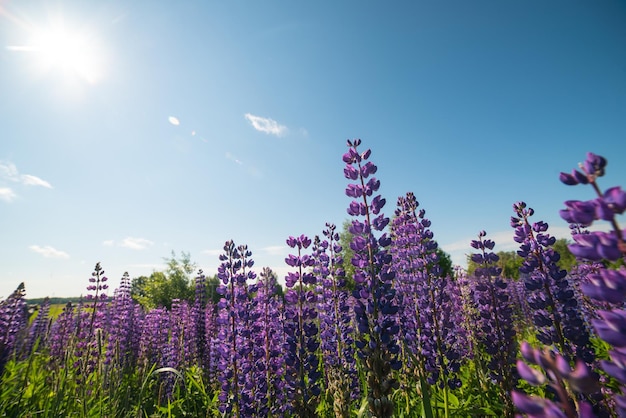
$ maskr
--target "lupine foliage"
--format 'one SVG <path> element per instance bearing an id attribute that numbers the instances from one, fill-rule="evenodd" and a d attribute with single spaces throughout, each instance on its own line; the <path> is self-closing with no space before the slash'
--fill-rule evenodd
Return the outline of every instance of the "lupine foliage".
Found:
<path id="1" fill-rule="evenodd" d="M 573 242 L 569 247 L 578 260 L 570 269 L 559 267 L 560 255 L 546 223 L 530 221 L 535 212 L 524 202 L 515 202 L 512 224 L 522 266 L 513 275 L 499 267 L 494 243 L 483 230 L 470 242 L 472 270 L 442 268 L 442 254 L 428 220 L 412 192 L 400 197 L 392 221 L 381 212 L 385 205 L 370 150 L 360 151 L 361 140 L 349 140 L 343 158 L 348 198 L 349 234 L 343 237 L 330 222 L 314 240 L 302 235 L 285 240 L 292 252 L 285 260 L 289 273 L 282 279 L 266 266 L 257 277 L 250 249 L 227 240 L 220 256 L 218 303 L 207 297 L 207 281 L 201 269 L 194 278 L 195 298 L 167 300 L 159 307 L 140 306 L 131 296 L 131 280 L 126 272 L 109 298 L 108 281 L 99 262 L 88 281 L 86 297 L 53 317 L 47 300 L 30 316 L 23 283 L 0 304 L 0 416 L 157 417 L 161 416 L 226 417 L 409 417 L 495 416 L 562 417 L 626 417 L 626 267 L 611 267 L 626 254 L 625 232 L 616 218 L 626 210 L 626 194 L 619 186 L 602 191 L 596 181 L 604 174 L 608 160 L 590 152 L 579 168 L 559 176 L 565 185 L 591 185 L 598 197 L 587 201 L 569 200 L 560 214 L 572 226 Z M 607 222 L 610 232 L 587 231 L 594 222 Z"/>

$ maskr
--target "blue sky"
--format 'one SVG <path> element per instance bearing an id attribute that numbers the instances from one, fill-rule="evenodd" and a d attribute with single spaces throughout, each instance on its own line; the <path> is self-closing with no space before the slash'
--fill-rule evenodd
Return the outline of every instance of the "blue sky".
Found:
<path id="1" fill-rule="evenodd" d="M 592 198 L 591 189 L 560 185 L 557 173 L 571 170 L 590 150 L 610 160 L 602 188 L 623 184 L 626 179 L 626 4 L 618 1 L 428 1 L 394 2 L 356 1 L 228 1 L 165 2 L 155 1 L 0 1 L 0 299 L 25 280 L 28 297 L 81 295 L 96 262 L 100 261 L 115 287 L 125 270 L 133 277 L 163 268 L 163 258 L 185 250 L 207 274 L 215 274 L 219 253 L 226 239 L 249 245 L 258 268 L 266 265 L 285 275 L 286 238 L 290 235 L 320 235 L 326 221 L 340 224 L 347 218 L 342 156 L 347 138 L 361 138 L 372 153 L 390 216 L 398 196 L 413 191 L 430 219 L 436 240 L 460 264 L 481 228 L 496 241 L 496 250 L 513 250 L 509 221 L 514 201 L 523 200 L 536 210 L 535 219 L 549 222 L 554 235 L 567 237 L 567 225 L 557 216 L 564 200 Z"/>

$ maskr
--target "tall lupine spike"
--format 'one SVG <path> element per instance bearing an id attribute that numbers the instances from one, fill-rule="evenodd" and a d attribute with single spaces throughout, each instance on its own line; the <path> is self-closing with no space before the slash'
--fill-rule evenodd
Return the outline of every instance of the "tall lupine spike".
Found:
<path id="1" fill-rule="evenodd" d="M 299 237 L 289 237 L 286 241 L 289 247 L 297 249 L 297 254 L 290 254 L 284 261 L 296 271 L 289 272 L 286 281 L 287 290 L 285 294 L 286 339 L 286 361 L 287 369 L 285 379 L 287 384 L 292 390 L 293 399 L 291 401 L 295 412 L 302 417 L 315 417 L 321 391 L 319 383 L 321 376 L 319 360 L 317 353 L 319 342 L 318 313 L 316 309 L 317 295 L 314 289 L 318 278 L 310 271 L 314 264 L 314 259 L 303 251 L 311 245 L 311 239 L 303 235 Z"/>
<path id="2" fill-rule="evenodd" d="M 327 223 L 323 233 L 326 239 L 322 240 L 316 235 L 313 246 L 314 272 L 318 279 L 319 299 L 318 307 L 320 319 L 320 335 L 322 356 L 328 389 L 333 398 L 333 408 L 336 417 L 349 417 L 353 401 L 358 398 L 359 394 L 358 376 L 353 345 L 353 330 L 350 312 L 350 293 L 348 289 L 344 271 L 341 267 L 343 263 L 341 254 L 342 249 L 338 242 L 340 238 L 335 225 Z"/>
<path id="3" fill-rule="evenodd" d="M 560 212 L 561 216 L 574 227 L 574 244 L 569 245 L 569 249 L 582 262 L 626 259 L 626 245 L 624 239 L 626 231 L 619 226 L 615 215 L 624 213 L 626 206 L 626 193 L 619 187 L 612 187 L 603 193 L 597 183 L 597 178 L 603 176 L 607 162 L 605 158 L 588 152 L 586 161 L 580 164 L 580 168 L 587 177 L 589 183 L 596 193 L 597 198 L 576 204 L 566 203 L 567 209 Z M 618 416 L 626 416 L 626 353 L 626 310 L 622 309 L 626 298 L 626 269 L 622 265 L 619 269 L 611 270 L 596 262 L 593 269 L 588 269 L 586 279 L 581 286 L 583 293 L 596 301 L 606 304 L 608 309 L 597 311 L 598 318 L 591 321 L 598 336 L 613 346 L 613 350 L 609 351 L 610 360 L 603 360 L 601 364 L 604 371 L 619 382 L 622 394 L 614 396 Z M 612 232 L 592 231 L 580 231 L 580 225 L 589 226 L 599 220 L 608 221 L 612 227 Z M 592 215 L 585 219 L 588 222 L 578 222 L 583 214 L 592 212 L 590 208 L 596 208 Z"/>
<path id="4" fill-rule="evenodd" d="M 48 337 L 48 332 L 50 324 L 50 318 L 48 317 L 50 305 L 50 301 L 48 297 L 45 297 L 43 301 L 39 306 L 37 315 L 30 328 L 23 352 L 22 352 L 24 356 L 28 356 L 32 354 L 35 347 L 39 350 L 46 346 Z"/>
<path id="5" fill-rule="evenodd" d="M 348 152 L 343 155 L 343 160 L 346 164 L 344 172 L 349 180 L 353 180 L 354 172 L 357 171 L 357 182 L 349 184 L 345 194 L 355 199 L 349 205 L 348 212 L 351 216 L 364 218 L 353 220 L 349 231 L 355 236 L 350 244 L 355 253 L 351 263 L 355 266 L 354 280 L 356 284 L 354 294 L 356 301 L 355 312 L 359 337 L 355 343 L 364 362 L 367 375 L 368 391 L 368 403 L 371 414 L 379 418 L 388 417 L 393 414 L 394 406 L 391 396 L 392 391 L 397 385 L 397 381 L 392 375 L 392 370 L 397 370 L 402 366 L 397 354 L 400 350 L 397 340 L 398 326 L 395 319 L 398 308 L 396 301 L 396 292 L 392 285 L 395 273 L 391 267 L 391 256 L 386 248 L 392 243 L 386 233 L 378 236 L 385 228 L 390 220 L 380 212 L 386 201 L 378 195 L 369 198 L 378 191 L 380 184 L 374 177 L 367 178 L 377 170 L 373 164 L 366 165 L 371 153 L 369 149 L 362 153 L 357 150 L 361 139 L 347 140 Z"/>
<path id="6" fill-rule="evenodd" d="M 481 231 L 477 240 L 471 241 L 471 246 L 479 251 L 471 255 L 471 258 L 478 266 L 474 272 L 475 277 L 472 282 L 473 292 L 478 314 L 475 320 L 476 337 L 478 343 L 487 355 L 486 364 L 492 379 L 497 382 L 501 389 L 499 394 L 505 406 L 503 416 L 513 417 L 514 410 L 510 395 L 514 383 L 513 366 L 515 362 L 517 345 L 514 325 L 512 300 L 507 289 L 509 282 L 501 277 L 501 269 L 494 264 L 498 261 L 498 256 L 492 252 L 495 244 L 492 240 L 484 239 L 487 235 L 485 231 Z"/>
<path id="7" fill-rule="evenodd" d="M 263 267 L 256 284 L 257 291 L 253 298 L 255 302 L 251 313 L 253 318 L 252 333 L 257 361 L 254 366 L 256 391 L 254 403 L 255 407 L 254 416 L 284 416 L 289 409 L 285 397 L 285 383 L 282 377 L 285 373 L 285 357 L 283 348 L 285 343 L 284 322 L 281 302 L 278 293 L 279 285 L 277 281 L 277 277 L 269 267 Z"/>
<path id="8" fill-rule="evenodd" d="M 253 341 L 251 337 L 251 293 L 255 291 L 255 286 L 248 286 L 248 281 L 256 278 L 255 273 L 248 269 L 253 265 L 252 254 L 246 245 L 236 246 L 231 239 L 224 244 L 224 253 L 219 257 L 222 262 L 218 268 L 218 277 L 222 282 L 217 291 L 223 296 L 218 305 L 218 325 L 219 329 L 217 338 L 219 346 L 218 351 L 218 376 L 221 386 L 221 390 L 218 398 L 220 402 L 219 409 L 221 413 L 231 416 L 248 416 L 254 408 L 252 404 L 254 396 L 252 392 L 255 375 L 251 372 L 255 363 Z"/>
<path id="9" fill-rule="evenodd" d="M 405 197 L 400 197 L 391 229 L 391 245 L 390 250 L 396 278 L 394 282 L 399 303 L 398 320 L 405 352 L 409 355 L 405 365 L 405 371 L 400 375 L 410 376 L 422 383 L 421 392 L 431 391 L 429 385 L 442 387 L 444 415 L 449 414 L 449 390 L 460 386 L 458 375 L 464 354 L 462 349 L 465 345 L 465 332 L 462 328 L 460 288 L 450 277 L 443 277 L 437 253 L 438 245 L 430 228 L 431 223 L 425 216 L 425 210 L 417 210 L 419 205 L 413 193 L 407 193 Z"/>
<path id="10" fill-rule="evenodd" d="M 206 278 L 201 268 L 199 270 L 194 280 L 195 284 L 195 296 L 192 311 L 192 319 L 194 323 L 194 328 L 195 334 L 194 338 L 195 342 L 195 350 L 197 357 L 196 362 L 203 370 L 208 371 L 210 362 L 206 342 L 206 315 L 207 303 Z"/>
<path id="11" fill-rule="evenodd" d="M 529 292 L 529 304 L 533 311 L 533 320 L 538 332 L 537 338 L 544 344 L 549 345 L 556 344 L 561 354 L 572 361 L 577 357 L 581 358 L 590 365 L 594 359 L 594 353 L 590 343 L 590 336 L 580 311 L 573 287 L 569 282 L 566 271 L 559 268 L 557 263 L 561 256 L 552 247 L 556 240 L 547 233 L 548 225 L 544 222 L 531 223 L 529 219 L 534 212 L 532 208 L 528 208 L 524 202 L 519 202 L 513 205 L 517 216 L 511 218 L 511 224 L 515 229 L 515 240 L 521 245 L 517 253 L 524 258 L 520 271 L 525 277 L 526 288 Z"/>
<path id="12" fill-rule="evenodd" d="M 120 287 L 115 290 L 110 317 L 108 343 L 105 359 L 105 364 L 110 364 L 113 362 L 116 368 L 131 367 L 136 364 L 138 352 L 138 347 L 136 335 L 140 332 L 142 320 L 131 296 L 131 290 L 130 277 L 126 271 L 122 277 L 120 283 Z"/>
<path id="13" fill-rule="evenodd" d="M 24 299 L 25 293 L 25 288 L 24 283 L 20 283 L 14 292 L 6 299 L 0 303 L 0 376 L 1 376 L 7 362 L 16 348 L 17 337 L 25 330 L 27 323 L 27 318 L 26 303 Z"/>

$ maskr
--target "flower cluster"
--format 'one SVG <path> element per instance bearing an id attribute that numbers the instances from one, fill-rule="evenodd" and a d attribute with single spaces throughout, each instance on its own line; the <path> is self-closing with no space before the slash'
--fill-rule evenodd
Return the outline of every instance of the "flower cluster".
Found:
<path id="1" fill-rule="evenodd" d="M 323 233 L 326 239 L 322 240 L 316 235 L 313 246 L 314 272 L 318 278 L 319 298 L 318 308 L 320 320 L 320 330 L 321 348 L 325 375 L 328 388 L 333 397 L 333 408 L 337 417 L 350 417 L 351 403 L 359 396 L 358 376 L 353 345 L 353 327 L 351 323 L 352 318 L 350 314 L 351 304 L 351 298 L 343 268 L 342 248 L 339 242 L 340 238 L 335 225 L 327 223 Z"/>
<path id="2" fill-rule="evenodd" d="M 530 418 L 538 417 L 558 418 L 595 417 L 591 404 L 577 399 L 576 394 L 592 395 L 598 393 L 600 388 L 597 382 L 597 375 L 589 369 L 587 365 L 581 360 L 577 361 L 573 369 L 568 361 L 562 355 L 547 348 L 539 349 L 534 348 L 524 341 L 521 345 L 521 353 L 526 363 L 521 359 L 517 361 L 517 369 L 521 378 L 536 386 L 547 384 L 555 391 L 557 397 L 554 401 L 547 399 L 529 396 L 516 391 L 512 392 L 512 399 L 519 411 Z M 526 362 L 539 367 L 533 369 Z"/>
<path id="3" fill-rule="evenodd" d="M 589 152 L 584 162 L 579 165 L 580 171 L 574 169 L 571 174 L 565 173 L 560 173 L 560 180 L 566 185 L 588 184 L 592 186 L 598 197 L 587 201 L 571 200 L 565 202 L 566 209 L 560 211 L 561 217 L 569 223 L 588 226 L 597 220 L 609 221 L 614 229 L 610 232 L 596 231 L 584 234 L 576 234 L 572 237 L 576 243 L 569 246 L 570 251 L 579 258 L 596 261 L 604 259 L 614 261 L 623 257 L 626 253 L 626 243 L 624 239 L 625 232 L 618 226 L 614 215 L 623 214 L 626 209 L 626 192 L 619 187 L 612 187 L 602 192 L 597 183 L 597 178 L 604 175 L 607 162 L 605 158 Z"/>
<path id="4" fill-rule="evenodd" d="M 255 362 L 253 356 L 253 341 L 251 337 L 250 302 L 252 298 L 251 294 L 255 289 L 253 284 L 249 286 L 248 281 L 256 278 L 255 273 L 250 269 L 254 264 L 251 254 L 246 245 L 235 246 L 234 241 L 230 240 L 224 244 L 224 253 L 220 256 L 221 264 L 218 268 L 218 277 L 222 282 L 217 291 L 223 296 L 218 305 L 219 314 L 218 319 L 219 332 L 216 341 L 218 345 L 218 368 L 221 387 L 219 398 L 220 402 L 219 411 L 224 414 L 251 416 L 254 409 L 253 400 L 254 376 L 252 372 Z"/>
<path id="5" fill-rule="evenodd" d="M 567 279 L 567 272 L 557 267 L 560 256 L 552 247 L 556 239 L 547 233 L 548 224 L 542 221 L 530 223 L 529 219 L 534 213 L 533 208 L 528 208 L 525 202 L 518 202 L 512 206 L 517 216 L 511 218 L 511 226 L 515 228 L 514 240 L 520 244 L 520 248 L 517 253 L 524 259 L 520 272 L 524 274 L 526 289 L 530 292 L 529 304 L 533 311 L 533 321 L 538 330 L 537 338 L 544 344 L 549 345 L 556 344 L 562 354 L 571 360 L 577 356 L 589 364 L 595 359 L 590 344 L 590 336 L 580 311 L 573 287 Z"/>
<path id="6" fill-rule="evenodd" d="M 417 210 L 419 205 L 413 193 L 407 193 L 405 197 L 399 197 L 392 228 L 392 237 L 391 251 L 393 263 L 393 269 L 396 273 L 395 285 L 400 303 L 398 316 L 405 348 L 415 360 L 407 364 L 414 374 L 424 379 L 430 384 L 438 384 L 446 389 L 460 387 L 460 381 L 456 375 L 460 369 L 464 332 L 458 317 L 460 313 L 460 290 L 450 277 L 443 277 L 439 263 L 438 244 L 434 239 L 434 233 L 429 229 L 431 222 L 425 216 L 425 210 Z"/>
<path id="7" fill-rule="evenodd" d="M 285 241 L 289 247 L 297 250 L 297 254 L 289 254 L 285 261 L 287 265 L 295 269 L 287 274 L 285 300 L 286 364 L 287 368 L 286 379 L 293 397 L 292 401 L 294 410 L 303 416 L 315 416 L 315 412 L 321 391 L 319 381 L 321 376 L 319 360 L 317 353 L 319 345 L 319 329 L 317 323 L 317 296 L 315 290 L 317 278 L 310 269 L 314 266 L 314 259 L 309 255 L 302 252 L 312 244 L 311 239 L 303 235 L 298 237 L 290 237 Z"/>
<path id="8" fill-rule="evenodd" d="M 363 217 L 363 220 L 354 219 L 350 228 L 353 239 L 350 245 L 355 254 L 351 261 L 355 268 L 354 276 L 356 305 L 354 309 L 359 337 L 355 343 L 364 362 L 367 371 L 368 393 L 368 402 L 371 413 L 379 418 L 390 416 L 393 412 L 393 402 L 390 395 L 392 390 L 397 384 L 390 371 L 402 367 L 398 355 L 400 348 L 397 341 L 399 327 L 396 322 L 398 307 L 396 303 L 396 291 L 392 285 L 395 274 L 391 266 L 392 257 L 387 248 L 391 243 L 390 237 L 385 233 L 377 237 L 374 232 L 382 232 L 390 221 L 381 211 L 386 202 L 380 195 L 374 195 L 380 187 L 380 181 L 373 176 L 378 168 L 368 160 L 371 154 L 369 149 L 361 153 L 357 150 L 362 140 L 347 141 L 348 152 L 343 155 L 345 178 L 357 182 L 348 184 L 345 194 L 353 199 L 348 208 L 348 214 L 354 217 Z"/>
<path id="9" fill-rule="evenodd" d="M 24 283 L 20 283 L 16 290 L 5 300 L 0 303 L 0 375 L 1 375 L 6 363 L 16 347 L 16 340 L 19 333 L 25 328 L 27 320 L 26 305 L 24 298 L 25 288 Z"/>
<path id="10" fill-rule="evenodd" d="M 487 368 L 491 376 L 501 387 L 501 393 L 508 415 L 512 414 L 512 405 L 510 395 L 514 381 L 512 367 L 515 361 L 517 347 L 513 319 L 513 309 L 511 297 L 507 289 L 509 281 L 501 277 L 501 269 L 494 264 L 499 260 L 499 256 L 492 251 L 496 242 L 486 238 L 486 231 L 480 231 L 477 240 L 472 240 L 471 246 L 479 252 L 471 254 L 471 260 L 478 265 L 474 272 L 475 278 L 472 282 L 474 299 L 476 304 L 478 315 L 476 319 L 477 342 L 489 357 L 487 363 Z"/>
<path id="11" fill-rule="evenodd" d="M 605 260 L 614 261 L 620 258 L 626 258 L 626 246 L 624 242 L 624 232 L 617 223 L 616 215 L 624 212 L 626 208 L 626 194 L 618 187 L 613 187 L 602 193 L 597 183 L 597 178 L 603 176 L 607 162 L 605 158 L 589 152 L 585 161 L 579 165 L 582 172 L 575 170 L 571 174 L 561 173 L 560 180 L 567 185 L 590 184 L 597 194 L 597 198 L 589 201 L 571 201 L 565 202 L 567 209 L 561 211 L 561 216 L 569 223 L 576 226 L 590 226 L 594 221 L 601 220 L 609 221 L 613 229 L 609 232 L 580 232 L 574 235 L 575 244 L 569 246 L 570 250 L 581 260 L 601 261 Z M 612 270 L 597 264 L 595 269 L 590 270 L 581 286 L 583 293 L 588 297 L 608 306 L 617 306 L 613 309 L 601 310 L 597 311 L 597 318 L 592 320 L 592 325 L 599 337 L 611 345 L 613 349 L 609 352 L 610 360 L 602 360 L 601 365 L 604 371 L 620 383 L 622 395 L 616 396 L 615 401 L 619 416 L 626 416 L 626 373 L 626 310 L 617 308 L 626 302 L 626 268 L 622 267 Z"/>

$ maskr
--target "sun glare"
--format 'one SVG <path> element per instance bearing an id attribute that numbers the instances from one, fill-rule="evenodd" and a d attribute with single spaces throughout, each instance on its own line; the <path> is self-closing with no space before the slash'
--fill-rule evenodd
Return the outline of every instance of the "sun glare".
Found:
<path id="1" fill-rule="evenodd" d="M 39 53 L 42 66 L 46 70 L 59 70 L 65 73 L 72 73 L 79 76 L 89 83 L 95 83 L 101 78 L 101 67 L 98 62 L 98 57 L 95 45 L 87 34 L 72 30 L 61 25 L 60 27 L 52 27 L 39 31 L 36 35 L 34 42 L 35 51 Z"/>
<path id="2" fill-rule="evenodd" d="M 32 55 L 34 67 L 37 71 L 43 73 L 58 73 L 64 76 L 77 77 L 90 84 L 94 84 L 100 81 L 104 75 L 104 51 L 97 38 L 94 34 L 84 29 L 80 29 L 70 26 L 64 20 L 60 19 L 56 22 L 50 22 L 46 25 L 36 26 L 30 24 L 28 40 L 24 45 L 15 45 L 6 47 L 11 51 L 28 53 Z"/>

